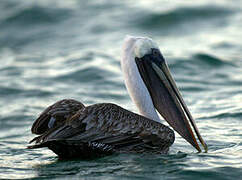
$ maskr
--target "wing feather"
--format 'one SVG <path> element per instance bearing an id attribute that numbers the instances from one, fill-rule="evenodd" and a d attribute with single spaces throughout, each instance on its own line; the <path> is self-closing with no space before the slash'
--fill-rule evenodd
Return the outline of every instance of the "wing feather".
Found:
<path id="1" fill-rule="evenodd" d="M 95 143 L 110 147 L 113 152 L 141 152 L 152 151 L 158 153 L 167 152 L 169 147 L 171 146 L 174 141 L 174 133 L 171 129 L 164 125 L 131 112 L 120 107 L 114 104 L 106 103 L 97 104 L 83 108 L 78 111 L 71 117 L 66 120 L 64 124 L 59 127 L 57 127 L 53 130 L 48 130 L 51 132 L 39 136 L 39 141 L 34 140 L 37 144 L 30 147 L 32 148 L 36 148 L 45 146 L 51 149 L 60 156 L 71 156 L 70 154 L 66 155 L 57 152 L 57 149 L 68 148 L 68 142 L 72 143 L 72 148 L 77 148 L 78 150 L 73 151 L 73 157 L 80 155 L 81 158 L 83 153 L 78 146 L 74 146 L 73 144 L 83 146 L 82 149 L 89 147 L 88 143 Z M 63 148 L 52 148 L 55 146 L 62 144 Z M 100 146 L 99 153 L 101 152 L 105 153 L 102 146 Z M 98 149 L 99 145 L 94 148 Z M 106 149 L 110 152 L 110 148 Z"/>
<path id="2" fill-rule="evenodd" d="M 72 99 L 64 99 L 62 100 L 57 102 L 45 109 L 36 120 L 33 125 L 31 130 L 33 134 L 42 134 L 52 128 L 56 127 L 61 124 L 63 124 L 66 120 L 72 116 L 79 110 L 85 107 L 84 106 L 82 103 Z"/>

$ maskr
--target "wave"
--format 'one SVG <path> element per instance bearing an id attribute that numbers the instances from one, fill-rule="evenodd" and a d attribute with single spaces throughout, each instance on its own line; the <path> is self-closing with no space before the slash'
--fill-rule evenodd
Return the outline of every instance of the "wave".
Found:
<path id="1" fill-rule="evenodd" d="M 39 6 L 34 6 L 23 9 L 22 9 L 11 15 L 5 19 L 0 23 L 0 26 L 4 27 L 8 27 L 10 25 L 17 26 L 15 25 L 22 26 L 31 26 L 36 25 L 51 24 L 58 23 L 58 22 L 67 18 L 70 16 L 71 11 L 70 11 L 66 9 L 62 9 L 58 8 L 59 9 L 51 8 L 43 8 Z"/>
<path id="2" fill-rule="evenodd" d="M 226 113 L 221 113 L 209 116 L 203 117 L 201 118 L 204 119 L 223 119 L 227 118 L 225 119 L 229 118 L 232 119 L 236 118 L 237 119 L 241 119 L 242 117 L 242 112 L 224 112 Z"/>
<path id="3" fill-rule="evenodd" d="M 216 66 L 229 65 L 234 65 L 230 63 L 219 58 L 209 54 L 199 53 L 198 53 L 194 55 L 193 58 L 194 59 L 195 59 L 201 62 L 202 63 L 212 67 Z"/>
<path id="4" fill-rule="evenodd" d="M 102 82 L 109 77 L 114 77 L 117 75 L 107 70 L 92 66 L 93 67 L 87 67 L 82 69 L 78 69 L 72 72 L 66 73 L 68 74 L 60 75 L 54 78 L 55 80 L 62 81 L 69 81 L 67 80 L 74 81 L 84 83 L 89 83 L 90 81 L 95 82 Z"/>
<path id="5" fill-rule="evenodd" d="M 215 19 L 220 19 L 232 14 L 234 12 L 233 11 L 223 7 L 201 6 L 203 7 L 184 7 L 175 9 L 171 11 L 163 12 L 149 12 L 141 16 L 142 18 L 139 17 L 134 20 L 136 21 L 131 21 L 134 23 L 140 28 L 147 30 L 154 30 L 156 34 L 157 33 L 163 32 L 167 33 L 171 33 L 174 31 L 180 31 L 182 30 L 178 27 L 181 25 L 185 23 L 188 23 L 193 25 L 191 27 L 187 24 L 185 28 L 193 29 L 193 33 L 194 32 L 194 28 L 198 26 L 193 23 L 198 23 L 198 25 L 204 26 L 204 23 L 201 23 L 206 21 L 206 24 L 210 24 L 208 23 Z M 210 25 L 214 26 L 218 25 L 218 21 Z M 198 28 L 199 32 L 202 29 Z"/>
<path id="6" fill-rule="evenodd" d="M 21 96 L 28 97 L 30 96 L 35 97 L 33 96 L 41 97 L 50 96 L 51 94 L 51 92 L 45 90 L 35 89 L 24 89 L 24 87 L 20 88 L 12 87 L 5 87 L 1 86 L 0 89 L 0 94 L 6 98 L 7 97 L 13 97 L 11 96 L 15 97 L 19 96 L 21 99 Z"/>

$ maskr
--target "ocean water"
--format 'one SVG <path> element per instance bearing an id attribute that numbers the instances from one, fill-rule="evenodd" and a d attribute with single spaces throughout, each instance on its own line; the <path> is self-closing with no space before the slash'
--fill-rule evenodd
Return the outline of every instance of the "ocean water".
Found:
<path id="1" fill-rule="evenodd" d="M 223 0 L 174 1 L 162 0 L 147 1 L 143 0 L 138 1 L 126 0 L 119 1 L 99 0 L 70 0 L 66 1 L 52 0 L 0 0 L 0 179 L 121 179 L 239 179 L 242 175 L 242 6 L 242 0 L 227 1 Z M 36 117 L 49 105 L 63 98 L 72 98 L 82 101 L 85 105 L 103 102 L 111 102 L 133 111 L 137 112 L 125 88 L 120 68 L 121 48 L 123 40 L 126 34 L 138 36 L 148 36 L 152 38 L 158 43 L 165 58 L 187 104 L 196 121 L 201 133 L 208 145 L 209 149 L 208 153 L 199 153 L 176 133 L 176 140 L 170 150 L 168 155 L 121 154 L 88 161 L 78 160 L 64 161 L 58 160 L 55 154 L 47 149 L 27 150 L 28 141 L 35 136 L 30 133 L 31 126 Z"/>

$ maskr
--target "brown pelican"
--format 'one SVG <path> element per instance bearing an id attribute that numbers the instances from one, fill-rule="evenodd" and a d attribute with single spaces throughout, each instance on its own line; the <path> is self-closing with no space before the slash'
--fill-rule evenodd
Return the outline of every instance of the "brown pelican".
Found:
<path id="1" fill-rule="evenodd" d="M 91 158 L 111 154 L 116 152 L 121 153 L 132 153 L 130 152 L 141 153 L 145 152 L 154 153 L 167 153 L 169 148 L 173 143 L 175 138 L 174 133 L 170 128 L 162 124 L 159 116 L 157 112 L 167 121 L 169 125 L 183 137 L 187 141 L 200 152 L 201 150 L 193 133 L 192 126 L 200 142 L 207 152 L 207 146 L 202 138 L 190 113 L 171 75 L 167 65 L 156 43 L 149 38 L 128 36 L 125 40 L 123 50 L 121 65 L 124 75 L 125 83 L 132 100 L 138 108 L 140 115 L 124 109 L 117 105 L 109 103 L 104 103 L 85 106 L 80 102 L 70 99 L 61 100 L 50 106 L 42 113 L 34 123 L 32 127 L 32 133 L 39 135 L 29 142 L 35 142 L 35 144 L 28 147 L 30 149 L 48 147 L 61 158 L 71 158 L 75 157 L 84 158 Z"/>

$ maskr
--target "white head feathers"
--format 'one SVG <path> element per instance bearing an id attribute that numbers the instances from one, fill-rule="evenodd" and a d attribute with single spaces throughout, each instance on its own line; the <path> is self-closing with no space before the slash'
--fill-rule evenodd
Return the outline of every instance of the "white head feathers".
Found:
<path id="1" fill-rule="evenodd" d="M 147 54 L 150 54 L 152 48 L 156 48 L 159 49 L 158 45 L 151 39 L 146 37 L 142 37 L 126 36 L 124 46 L 124 51 L 126 48 L 126 53 L 127 51 L 127 50 L 131 50 L 132 48 L 133 54 L 134 52 L 133 56 L 136 57 L 140 58 Z"/>

